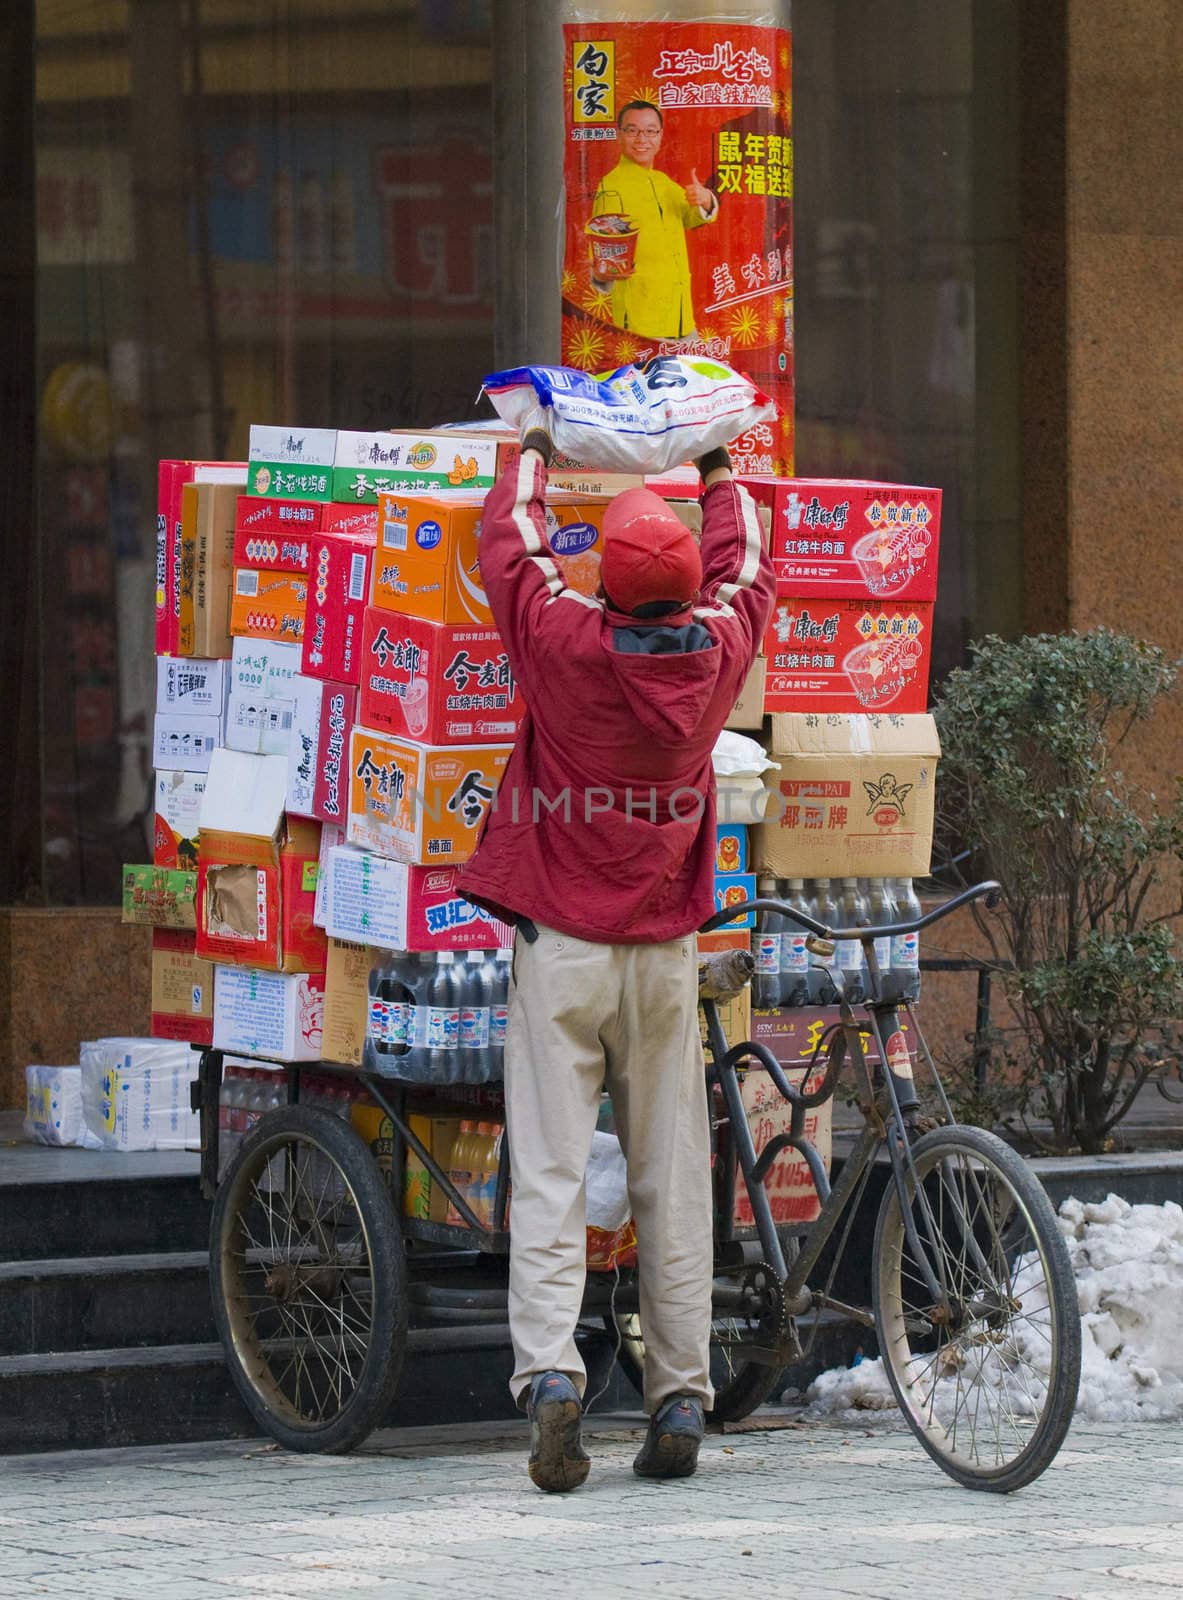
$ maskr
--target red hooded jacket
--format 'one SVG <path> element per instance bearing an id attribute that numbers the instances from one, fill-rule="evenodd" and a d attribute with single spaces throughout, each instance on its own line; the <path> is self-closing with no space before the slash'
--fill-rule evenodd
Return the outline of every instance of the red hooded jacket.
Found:
<path id="1" fill-rule="evenodd" d="M 482 581 L 528 710 L 477 850 L 460 875 L 464 896 L 513 922 L 518 916 L 596 943 L 656 943 L 680 937 L 702 924 L 714 911 L 715 797 L 712 749 L 760 647 L 775 595 L 775 579 L 751 496 L 731 481 L 719 481 L 703 493 L 701 603 L 656 622 L 641 622 L 566 587 L 548 548 L 545 510 L 546 472 L 539 456 L 529 451 L 504 473 L 485 501 L 479 544 Z"/>

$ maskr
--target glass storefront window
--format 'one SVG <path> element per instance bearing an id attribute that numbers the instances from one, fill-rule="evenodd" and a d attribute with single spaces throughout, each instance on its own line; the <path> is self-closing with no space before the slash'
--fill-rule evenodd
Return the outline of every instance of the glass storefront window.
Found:
<path id="1" fill-rule="evenodd" d="M 471 417 L 481 377 L 493 366 L 494 140 L 491 32 L 500 0 L 56 0 L 16 0 L 29 13 L 34 83 L 25 112 L 33 119 L 35 222 L 35 537 L 21 594 L 40 622 L 39 726 L 18 750 L 9 893 L 59 904 L 112 903 L 122 861 L 143 860 L 150 846 L 154 465 L 161 456 L 242 458 L 251 421 L 368 429 Z M 962 658 L 967 638 L 1018 626 L 1015 133 L 1012 7 L 800 0 L 792 7 L 797 472 L 938 484 L 945 494 L 934 664 L 938 674 Z M 22 770 L 37 793 L 34 821 L 20 811 Z M 2 537 L 28 539 L 15 523 Z"/>

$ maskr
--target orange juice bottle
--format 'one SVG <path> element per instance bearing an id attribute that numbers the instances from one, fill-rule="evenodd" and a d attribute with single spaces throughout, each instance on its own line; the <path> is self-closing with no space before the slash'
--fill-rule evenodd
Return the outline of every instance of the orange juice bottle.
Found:
<path id="1" fill-rule="evenodd" d="M 454 1186 L 465 1199 L 471 1201 L 470 1193 L 473 1175 L 477 1124 L 470 1120 L 461 1120 L 459 1133 L 453 1144 L 449 1167 L 449 1176 Z M 454 1204 L 450 1202 L 447 1219 L 449 1223 L 462 1226 L 469 1225 Z"/>
<path id="2" fill-rule="evenodd" d="M 500 1123 L 484 1124 L 485 1138 L 481 1148 L 477 1168 L 478 1193 L 480 1202 L 478 1214 L 486 1226 L 493 1227 L 497 1179 L 501 1157 L 501 1152 L 504 1129 Z"/>

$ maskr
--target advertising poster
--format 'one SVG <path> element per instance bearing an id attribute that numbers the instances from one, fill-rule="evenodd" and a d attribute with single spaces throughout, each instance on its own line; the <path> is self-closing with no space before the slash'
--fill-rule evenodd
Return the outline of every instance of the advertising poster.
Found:
<path id="1" fill-rule="evenodd" d="M 785 29 L 728 23 L 600 22 L 564 26 L 565 236 L 562 282 L 563 364 L 599 373 L 668 353 L 716 357 L 747 373 L 780 407 L 780 422 L 751 430 L 731 453 L 744 472 L 790 474 L 793 469 L 793 323 L 791 37 Z"/>

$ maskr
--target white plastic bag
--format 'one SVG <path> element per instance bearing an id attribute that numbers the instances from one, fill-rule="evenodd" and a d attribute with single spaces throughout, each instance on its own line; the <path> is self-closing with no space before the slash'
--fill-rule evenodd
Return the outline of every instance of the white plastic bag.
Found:
<path id="1" fill-rule="evenodd" d="M 197 1073 L 198 1055 L 185 1043 L 144 1038 L 107 1038 L 84 1043 L 81 1048 L 82 1105 L 87 1127 L 104 1148 L 126 1151 L 200 1149 L 200 1121 L 190 1108 L 190 1085 Z"/>
<path id="2" fill-rule="evenodd" d="M 586 1177 L 586 1225 L 611 1234 L 625 1226 L 630 1216 L 626 1163 L 618 1138 L 612 1134 L 598 1131 L 594 1133 Z"/>
<path id="3" fill-rule="evenodd" d="M 759 775 L 768 770 L 779 770 L 779 765 L 767 756 L 762 746 L 755 740 L 730 730 L 722 730 L 712 750 L 712 762 L 717 778 L 741 774 Z"/>
<path id="4" fill-rule="evenodd" d="M 565 367 L 528 366 L 491 374 L 484 386 L 502 419 L 523 433 L 533 426 L 546 430 L 557 450 L 595 470 L 648 474 L 661 473 L 729 443 L 756 424 L 770 422 L 776 418 L 776 405 L 743 375 L 720 362 L 703 357 L 669 356 L 655 358 L 641 367 L 625 366 L 603 378 Z"/>
<path id="5" fill-rule="evenodd" d="M 82 1109 L 81 1068 L 77 1066 L 28 1065 L 26 1069 L 26 1114 L 23 1125 L 25 1136 L 31 1141 L 54 1147 L 79 1146 L 94 1149 L 102 1147 L 86 1127 Z"/>

